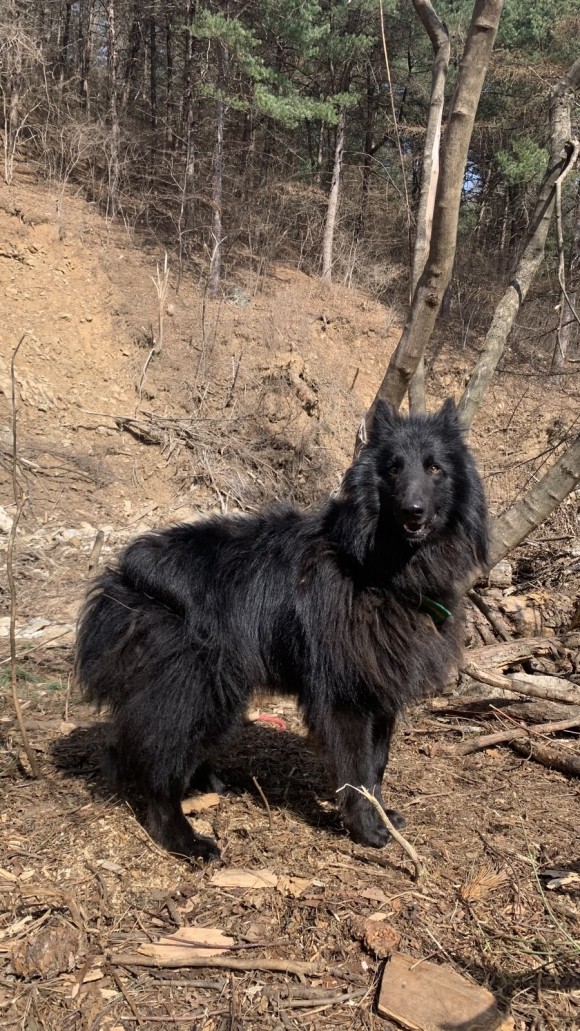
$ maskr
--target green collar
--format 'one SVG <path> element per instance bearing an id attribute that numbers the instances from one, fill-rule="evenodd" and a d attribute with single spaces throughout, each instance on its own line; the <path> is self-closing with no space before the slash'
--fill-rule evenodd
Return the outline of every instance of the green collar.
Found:
<path id="1" fill-rule="evenodd" d="M 452 616 L 451 610 L 449 610 L 440 603 L 428 597 L 424 597 L 419 607 L 419 611 L 424 612 L 430 615 L 436 625 L 441 626 L 446 620 Z"/>

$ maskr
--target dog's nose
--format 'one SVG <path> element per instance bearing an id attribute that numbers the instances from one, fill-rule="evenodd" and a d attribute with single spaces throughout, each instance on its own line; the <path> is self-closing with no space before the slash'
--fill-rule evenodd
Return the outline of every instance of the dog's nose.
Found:
<path id="1" fill-rule="evenodd" d="M 405 515 L 406 515 L 415 519 L 420 519 L 424 515 L 425 511 L 423 503 L 417 500 L 406 503 L 404 509 Z"/>

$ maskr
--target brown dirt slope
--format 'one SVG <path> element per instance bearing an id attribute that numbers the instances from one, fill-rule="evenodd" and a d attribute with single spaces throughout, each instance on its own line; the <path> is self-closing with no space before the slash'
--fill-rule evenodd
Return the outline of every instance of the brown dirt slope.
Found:
<path id="1" fill-rule="evenodd" d="M 225 771 L 241 790 L 197 817 L 200 828 L 219 836 L 227 867 L 272 871 L 272 886 L 251 888 L 216 884 L 213 869 L 189 866 L 158 852 L 126 805 L 111 797 L 97 770 L 97 754 L 105 729 L 77 698 L 70 685 L 72 624 L 88 578 L 88 561 L 97 529 L 105 531 L 104 559 L 137 530 L 213 510 L 250 509 L 275 496 L 309 502 L 334 486 L 350 457 L 356 425 L 375 390 L 398 333 L 387 308 L 340 286 L 324 292 L 316 281 L 283 266 L 275 268 L 259 293 L 250 272 L 231 285 L 220 302 L 209 302 L 196 282 L 172 269 L 163 317 L 163 348 L 141 376 L 159 325 L 153 280 L 164 254 L 105 221 L 78 196 L 49 193 L 22 167 L 16 188 L 0 192 L 0 294 L 5 300 L 0 329 L 0 506 L 12 513 L 9 356 L 26 331 L 16 365 L 19 470 L 29 498 L 17 539 L 18 674 L 26 721 L 45 777 L 38 783 L 30 779 L 8 698 L 7 591 L 1 585 L 0 685 L 7 701 L 0 717 L 0 899 L 0 1025 L 7 1028 L 85 1031 L 187 1027 L 200 1031 L 275 1029 L 376 1029 L 394 1026 L 375 1014 L 375 989 L 389 941 L 414 957 L 450 964 L 469 980 L 490 987 L 504 1010 L 512 1009 L 517 1031 L 577 1027 L 580 910 L 577 886 L 580 803 L 576 782 L 502 749 L 453 759 L 432 746 L 488 727 L 489 711 L 438 717 L 421 709 L 400 729 L 386 791 L 407 817 L 407 832 L 428 868 L 423 882 L 414 884 L 405 857 L 394 846 L 380 854 L 351 844 L 339 827 L 318 760 L 308 751 L 295 709 L 271 699 L 260 707 L 285 719 L 285 732 L 259 722 L 247 726 L 223 758 Z M 567 400 L 504 374 L 477 424 L 476 447 L 495 507 L 524 486 L 553 435 L 574 420 Z M 244 970 L 116 966 L 115 959 L 180 928 L 217 928 L 232 937 Z M 538 568 L 571 599 L 569 549 L 538 545 Z M 445 347 L 436 361 L 434 381 L 437 397 L 458 389 L 469 358 Z M 252 962 L 272 959 L 318 963 L 318 972 L 301 978 L 252 968 Z M 572 501 L 549 530 L 567 542 L 578 533 Z M 570 872 L 563 885 L 550 890 L 542 874 L 551 867 Z"/>

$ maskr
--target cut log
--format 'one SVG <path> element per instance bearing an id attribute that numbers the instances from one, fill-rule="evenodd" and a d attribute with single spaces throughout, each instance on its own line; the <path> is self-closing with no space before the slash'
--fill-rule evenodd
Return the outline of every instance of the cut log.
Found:
<path id="1" fill-rule="evenodd" d="M 562 702 L 580 705 L 580 689 L 562 678 L 547 676 L 520 673 L 508 676 L 504 676 L 481 668 L 474 663 L 468 662 L 463 667 L 463 672 L 482 683 L 492 687 L 532 697 L 548 699 L 555 702 Z"/>
<path id="2" fill-rule="evenodd" d="M 517 662 L 538 655 L 546 655 L 563 646 L 562 642 L 557 638 L 535 637 L 533 638 L 520 638 L 500 643 L 499 642 L 469 650 L 466 655 L 469 661 L 483 668 L 494 667 L 500 668 L 513 662 Z"/>
<path id="3" fill-rule="evenodd" d="M 580 755 L 570 753 L 566 750 L 551 745 L 529 740 L 514 739 L 509 742 L 510 747 L 522 755 L 568 776 L 580 777 Z"/>

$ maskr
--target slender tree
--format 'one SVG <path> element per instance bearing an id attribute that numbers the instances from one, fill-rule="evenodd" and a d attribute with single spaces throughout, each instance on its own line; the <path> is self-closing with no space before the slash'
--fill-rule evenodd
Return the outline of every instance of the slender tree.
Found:
<path id="1" fill-rule="evenodd" d="M 409 315 L 401 338 L 378 391 L 377 398 L 385 398 L 398 408 L 428 344 L 447 284 L 450 278 L 454 259 L 463 177 L 475 116 L 503 5 L 503 0 L 476 0 L 465 46 L 457 83 L 450 109 L 447 133 L 441 159 L 441 170 L 437 187 L 429 255 L 413 296 Z"/>

